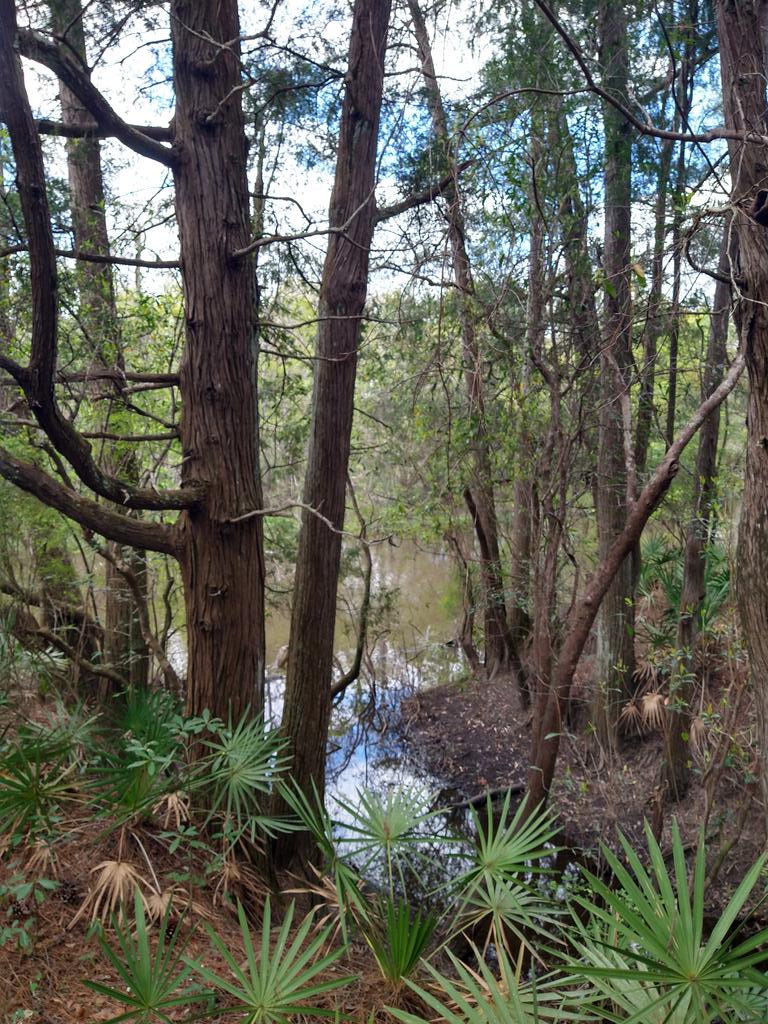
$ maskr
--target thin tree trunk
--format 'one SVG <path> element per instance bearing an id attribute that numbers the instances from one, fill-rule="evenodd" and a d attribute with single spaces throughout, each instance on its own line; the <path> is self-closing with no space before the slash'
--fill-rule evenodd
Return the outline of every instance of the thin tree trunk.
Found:
<path id="1" fill-rule="evenodd" d="M 694 504 L 686 535 L 684 568 L 677 636 L 678 665 L 672 683 L 671 717 L 668 726 L 667 756 L 662 773 L 662 780 L 670 797 L 677 800 L 685 794 L 690 780 L 690 747 L 689 742 L 692 713 L 693 678 L 702 607 L 706 593 L 705 579 L 708 545 L 711 535 L 711 517 L 716 494 L 717 459 L 720 413 L 719 408 L 711 413 L 699 432 L 696 466 L 694 477 Z M 725 369 L 731 286 L 724 280 L 718 280 L 713 302 L 701 395 L 702 401 L 712 394 L 722 379 Z M 724 279 L 730 275 L 729 250 L 730 226 L 726 225 L 721 243 L 718 272 Z"/>
<path id="2" fill-rule="evenodd" d="M 99 139 L 70 137 L 66 143 L 68 178 L 76 249 L 109 255 L 110 247 L 106 221 L 104 187 Z M 149 653 L 142 634 L 138 611 L 130 589 L 112 562 L 106 561 L 105 568 L 104 660 L 135 686 L 146 685 L 149 667 Z M 80 296 L 80 317 L 93 369 L 124 369 L 112 271 L 108 263 L 84 262 L 77 267 Z M 67 46 L 87 67 L 82 0 L 51 0 L 53 28 L 65 39 Z M 68 87 L 60 82 L 59 89 L 63 125 L 74 127 L 92 122 L 90 115 Z M 104 452 L 110 473 L 123 475 L 135 484 L 140 480 L 137 456 L 132 450 L 118 458 L 114 450 Z M 146 600 L 146 553 L 138 551 L 121 552 L 118 545 L 112 545 L 116 557 L 129 561 Z M 106 384 L 119 404 L 122 388 L 117 378 Z M 109 430 L 109 413 L 104 429 Z"/>
<path id="3" fill-rule="evenodd" d="M 631 128 L 621 114 L 606 102 L 603 111 L 605 138 L 604 202 L 605 206 L 605 318 L 601 359 L 601 395 L 597 486 L 596 490 L 599 558 L 603 562 L 626 524 L 628 508 L 628 478 L 623 407 L 628 393 L 632 326 L 630 279 L 631 247 Z M 598 750 L 609 755 L 616 749 L 618 740 L 618 712 L 623 698 L 629 691 L 634 670 L 634 629 L 632 573 L 630 560 L 618 567 L 599 610 L 597 638 L 597 671 L 592 716 Z M 628 77 L 627 32 L 626 14 L 621 4 L 605 3 L 600 14 L 601 52 L 605 88 L 618 97 L 626 97 Z"/>
<path id="4" fill-rule="evenodd" d="M 733 311 L 746 358 L 749 382 L 746 469 L 737 554 L 737 593 L 750 662 L 758 730 L 757 740 L 761 758 L 760 776 L 764 811 L 768 806 L 768 521 L 765 510 L 768 506 L 768 230 L 764 217 L 758 220 L 751 213 L 765 209 L 765 146 L 729 140 L 733 217 L 732 228 L 738 248 L 733 274 L 738 283 L 738 298 Z M 768 31 L 768 3 L 764 0 L 718 0 L 717 15 L 725 126 L 738 131 L 768 133 L 765 42 Z"/>
<path id="5" fill-rule="evenodd" d="M 264 566 L 261 516 L 247 515 L 263 507 L 259 464 L 254 272 L 251 259 L 231 256 L 248 245 L 251 235 L 243 120 L 237 1 L 172 0 L 171 17 L 176 101 L 174 128 L 176 203 L 182 258 L 187 342 L 180 371 L 183 406 L 181 433 L 183 452 L 182 485 L 205 487 L 205 501 L 181 516 L 178 529 L 186 608 L 188 645 L 187 710 L 195 716 L 207 707 L 218 716 L 237 719 L 249 709 L 258 713 L 263 706 L 264 648 Z"/>
<path id="6" fill-rule="evenodd" d="M 523 408 L 518 436 L 514 491 L 514 513 L 511 538 L 512 564 L 510 575 L 511 592 L 509 622 L 513 642 L 518 650 L 531 633 L 532 583 L 532 563 L 534 559 L 533 526 L 538 517 L 534 515 L 536 492 L 535 479 L 537 475 L 536 444 L 529 417 Z M 539 136 L 536 120 L 532 117 L 532 134 L 530 150 L 531 178 L 529 193 L 530 215 L 530 235 L 528 265 L 528 290 L 526 314 L 526 352 L 520 391 L 524 403 L 530 372 L 532 353 L 542 358 L 545 327 L 545 247 L 546 229 L 537 191 L 537 181 L 543 160 L 544 143 Z"/>
<path id="7" fill-rule="evenodd" d="M 370 247 L 374 231 L 376 158 L 390 5 L 389 0 L 355 0 L 334 183 L 328 220 L 337 233 L 330 234 L 321 284 L 310 436 L 303 502 L 323 515 L 324 521 L 306 509 L 302 514 L 291 621 L 284 713 L 282 727 L 292 759 L 292 778 L 310 796 L 313 784 L 321 795 L 324 789 L 326 748 L 331 702 L 337 594 L 354 399 L 357 353 L 367 292 Z M 281 843 L 280 858 L 303 853 L 302 844 L 288 838 Z"/>
<path id="8" fill-rule="evenodd" d="M 668 182 L 674 146 L 672 140 L 665 140 L 662 145 L 657 180 L 657 190 L 654 214 L 654 240 L 650 290 L 643 336 L 643 364 L 640 375 L 635 440 L 635 461 L 638 483 L 642 483 L 646 471 L 654 411 L 654 401 L 658 346 L 667 324 L 663 311 L 664 260 L 667 228 L 666 204 L 668 188 Z"/>
<path id="9" fill-rule="evenodd" d="M 471 472 L 464 495 L 471 515 L 480 551 L 480 570 L 483 592 L 485 635 L 485 674 L 491 679 L 500 672 L 513 671 L 520 681 L 524 676 L 507 617 L 504 583 L 501 562 L 490 447 L 487 429 L 481 355 L 476 328 L 475 289 L 470 260 L 466 244 L 466 232 L 456 162 L 434 64 L 426 24 L 418 0 L 408 0 L 434 132 L 448 162 L 454 183 L 446 193 L 448 210 L 446 215 L 454 279 L 457 286 L 459 316 L 471 438 Z"/>

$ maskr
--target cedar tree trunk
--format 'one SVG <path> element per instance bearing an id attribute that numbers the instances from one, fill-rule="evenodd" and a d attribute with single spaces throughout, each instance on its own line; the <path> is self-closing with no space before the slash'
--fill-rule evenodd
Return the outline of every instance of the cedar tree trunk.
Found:
<path id="1" fill-rule="evenodd" d="M 174 125 L 176 205 L 182 255 L 186 340 L 181 369 L 183 467 L 182 486 L 199 485 L 206 499 L 180 517 L 180 557 L 185 594 L 188 644 L 187 711 L 196 715 L 206 708 L 221 716 L 237 719 L 248 709 L 260 711 L 263 703 L 264 645 L 264 567 L 261 517 L 247 515 L 263 505 L 259 463 L 257 392 L 257 338 L 255 324 L 255 281 L 251 258 L 231 255 L 247 246 L 251 238 L 239 53 L 237 0 L 172 0 L 171 17 L 176 103 Z"/>
<path id="2" fill-rule="evenodd" d="M 737 593 L 750 662 L 758 727 L 758 747 L 761 753 L 761 783 L 764 807 L 768 807 L 768 514 L 768 309 L 768 227 L 765 215 L 768 181 L 768 151 L 763 143 L 729 140 L 733 217 L 732 228 L 739 253 L 732 269 L 739 288 L 734 314 L 748 368 L 749 390 L 747 421 L 746 471 L 737 554 Z M 768 3 L 764 0 L 720 0 L 717 7 L 725 127 L 768 135 L 765 40 L 768 29 Z"/>
<path id="3" fill-rule="evenodd" d="M 334 183 L 329 212 L 330 233 L 321 285 L 309 448 L 303 502 L 323 518 L 306 509 L 302 512 L 290 633 L 283 726 L 292 760 L 292 778 L 309 795 L 313 783 L 321 795 L 324 789 L 326 748 L 331 702 L 336 606 L 354 399 L 357 353 L 367 292 L 370 247 L 374 231 L 376 161 L 390 0 L 355 0 Z M 286 839 L 279 856 L 289 858 L 297 849 L 296 844 Z"/>

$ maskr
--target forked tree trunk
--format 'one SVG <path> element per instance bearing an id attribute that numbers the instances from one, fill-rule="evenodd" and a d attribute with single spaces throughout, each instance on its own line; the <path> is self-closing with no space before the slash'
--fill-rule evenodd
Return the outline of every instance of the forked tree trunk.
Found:
<path id="1" fill-rule="evenodd" d="M 310 435 L 303 501 L 320 515 L 304 509 L 302 513 L 291 622 L 284 711 L 282 727 L 292 759 L 292 778 L 310 796 L 313 783 L 321 794 L 324 790 L 326 747 L 331 704 L 334 631 L 352 422 L 358 347 L 367 292 L 370 247 L 374 231 L 376 161 L 390 0 L 355 0 L 334 182 L 329 214 L 331 228 L 321 285 Z M 279 854 L 287 860 L 300 846 L 286 837 Z"/>
<path id="2" fill-rule="evenodd" d="M 478 340 L 474 282 L 466 241 L 466 231 L 454 149 L 451 140 L 425 21 L 418 0 L 408 0 L 434 132 L 453 175 L 452 187 L 445 193 L 448 207 L 446 216 L 454 280 L 456 284 L 465 382 L 467 393 L 471 468 L 464 495 L 476 535 L 479 555 L 485 634 L 485 673 L 489 678 L 511 670 L 522 680 L 522 668 L 507 618 L 505 590 L 501 561 L 490 443 L 487 428 L 480 345 Z"/>
<path id="3" fill-rule="evenodd" d="M 66 143 L 68 179 L 76 249 L 108 256 L 110 250 L 99 139 L 87 138 L 69 138 Z M 124 369 L 112 270 L 108 263 L 85 262 L 78 265 L 78 283 L 80 295 L 80 316 L 91 370 Z M 147 685 L 149 658 L 132 593 L 125 579 L 110 562 L 105 562 L 104 660 L 133 686 Z M 80 0 L 52 0 L 51 7 L 54 28 L 64 39 L 68 48 L 87 66 L 82 4 Z M 60 82 L 59 89 L 63 125 L 76 126 L 91 123 L 91 116 L 68 87 Z M 139 482 L 138 460 L 133 449 L 119 457 L 107 441 L 105 462 L 111 472 L 135 483 Z M 146 553 L 132 549 L 120 554 L 130 565 L 138 584 L 147 592 Z M 123 388 L 118 381 L 103 382 L 111 396 L 108 408 L 115 402 L 119 408 Z M 108 413 L 104 429 L 109 430 L 110 417 Z"/>
<path id="4" fill-rule="evenodd" d="M 631 129 L 621 113 L 605 102 L 603 117 L 605 136 L 604 204 L 605 208 L 605 306 L 601 376 L 598 465 L 596 491 L 599 559 L 604 561 L 625 524 L 628 510 L 628 453 L 625 413 L 628 403 L 632 319 L 630 283 L 631 221 Z M 625 561 L 617 569 L 601 605 L 597 634 L 597 673 L 592 712 L 596 741 L 601 754 L 614 752 L 618 739 L 618 715 L 622 699 L 628 694 L 634 669 L 634 616 L 631 560 Z M 619 98 L 626 97 L 628 77 L 627 20 L 622 4 L 609 2 L 602 4 L 600 52 L 604 87 Z"/>
<path id="5" fill-rule="evenodd" d="M 179 527 L 181 566 L 185 593 L 188 645 L 187 710 L 194 716 L 206 708 L 225 718 L 263 708 L 264 645 L 264 567 L 261 516 L 247 514 L 263 508 L 259 463 L 257 392 L 257 340 L 255 324 L 255 281 L 250 257 L 233 258 L 251 239 L 242 101 L 238 8 L 236 0 L 172 0 L 171 17 L 176 104 L 174 120 L 176 207 L 180 235 L 185 311 L 186 343 L 181 370 L 183 463 L 182 486 L 201 485 L 206 491 L 200 506 L 182 514 Z"/>
<path id="6" fill-rule="evenodd" d="M 667 794 L 677 801 L 686 793 L 690 779 L 692 702 L 697 640 L 700 627 L 702 606 L 706 595 L 706 576 L 707 549 L 711 536 L 712 515 L 716 494 L 717 458 L 720 412 L 719 407 L 711 413 L 699 432 L 697 457 L 694 478 L 694 504 L 686 535 L 683 579 L 677 635 L 678 665 L 672 681 L 672 697 L 668 727 L 667 756 L 662 771 Z M 701 395 L 702 400 L 711 395 L 722 379 L 725 368 L 731 289 L 728 280 L 730 274 L 729 251 L 730 229 L 728 223 L 723 233 L 718 270 L 720 277 L 714 295 Z"/>
<path id="7" fill-rule="evenodd" d="M 768 157 L 764 143 L 729 141 L 734 236 L 739 249 L 733 272 L 738 284 L 738 298 L 733 311 L 747 363 L 749 384 L 746 470 L 737 555 L 737 593 L 750 662 L 758 729 L 757 744 L 761 754 L 760 774 L 764 808 L 768 808 L 768 514 L 768 299 L 768 227 L 758 211 L 765 210 Z M 717 5 L 718 30 L 725 125 L 731 129 L 768 135 L 765 40 L 768 32 L 768 2 L 764 0 L 721 0 Z"/>

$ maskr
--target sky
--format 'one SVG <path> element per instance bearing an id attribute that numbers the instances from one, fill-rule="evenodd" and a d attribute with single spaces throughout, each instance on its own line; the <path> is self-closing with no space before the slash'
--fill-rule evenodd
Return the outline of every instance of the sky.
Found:
<path id="1" fill-rule="evenodd" d="M 122 34 L 117 44 L 109 49 L 93 69 L 92 79 L 122 117 L 131 123 L 168 124 L 172 111 L 172 88 L 162 77 L 170 74 L 168 47 L 168 25 L 150 33 L 140 26 Z M 101 144 L 109 189 L 115 202 L 108 205 L 109 227 L 114 249 L 124 255 L 137 256 L 135 244 L 121 245 L 122 238 L 134 237 L 136 223 L 151 224 L 150 213 L 162 199 L 172 202 L 170 172 L 159 164 L 137 156 L 112 139 Z M 434 55 L 439 74 L 447 76 L 441 85 L 448 99 L 467 93 L 476 81 L 481 58 L 470 50 L 460 30 L 462 4 L 448 4 L 434 38 Z M 273 36 L 281 44 L 315 56 L 312 37 L 319 18 L 325 21 L 322 38 L 344 52 L 351 18 L 324 18 L 318 4 L 299 0 L 282 0 L 273 27 Z M 325 224 L 333 177 L 332 164 L 317 165 L 309 172 L 288 149 L 283 151 L 278 176 L 269 190 L 276 195 L 298 197 L 314 228 Z M 57 119 L 58 104 L 55 80 L 46 70 L 25 60 L 25 77 L 34 112 Z M 164 223 L 141 234 L 145 258 L 173 259 L 177 254 L 177 238 L 172 224 Z M 271 230 L 298 231 L 307 228 L 306 221 L 292 202 L 273 203 Z M 264 24 L 258 5 L 241 3 L 242 34 L 257 32 Z M 67 175 L 63 144 L 48 140 L 45 151 L 52 171 L 63 178 Z M 392 201 L 398 194 L 393 179 L 381 178 L 378 193 L 380 202 Z M 163 289 L 167 275 L 142 272 L 142 287 Z M 322 236 L 310 243 L 320 255 L 325 245 Z M 419 82 L 415 61 L 411 59 L 413 87 Z M 134 272 L 119 271 L 127 285 Z M 404 63 L 400 56 L 398 71 Z"/>

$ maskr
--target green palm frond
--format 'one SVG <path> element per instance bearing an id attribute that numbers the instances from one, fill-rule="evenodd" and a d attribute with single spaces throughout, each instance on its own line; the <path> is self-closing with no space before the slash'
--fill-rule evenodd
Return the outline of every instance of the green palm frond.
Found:
<path id="1" fill-rule="evenodd" d="M 293 780 L 287 779 L 279 782 L 281 793 L 303 828 L 311 834 L 322 857 L 324 872 L 331 878 L 335 894 L 339 920 L 344 942 L 348 940 L 348 920 L 350 916 L 359 924 L 369 919 L 369 906 L 363 895 L 360 875 L 339 856 L 335 835 L 334 824 L 323 803 L 313 782 L 313 797 L 309 798 Z"/>
<path id="2" fill-rule="evenodd" d="M 418 846 L 428 843 L 453 841 L 440 836 L 431 826 L 442 811 L 430 809 L 430 798 L 424 790 L 417 787 L 390 788 L 383 794 L 364 789 L 358 791 L 355 803 L 337 796 L 333 799 L 343 813 L 343 820 L 338 831 L 337 841 L 344 854 L 359 863 L 361 873 L 365 874 L 377 860 L 384 860 L 389 888 L 392 892 L 396 874 L 405 889 L 405 869 L 415 870 L 414 855 Z"/>
<path id="3" fill-rule="evenodd" d="M 371 948 L 384 978 L 398 988 L 412 974 L 424 955 L 435 931 L 437 920 L 433 914 L 415 911 L 406 900 L 397 900 L 387 893 L 374 904 L 376 913 L 370 917 L 372 923 L 363 929 L 364 936 Z"/>
<path id="4" fill-rule="evenodd" d="M 23 836 L 36 837 L 53 831 L 61 818 L 61 804 L 77 795 L 77 781 L 74 777 L 75 765 L 62 755 L 51 764 L 44 757 L 46 751 L 34 746 L 29 748 L 16 744 L 4 752 L 2 769 L 0 773 L 0 834 L 19 841 Z"/>
<path id="5" fill-rule="evenodd" d="M 290 824 L 263 814 L 265 798 L 270 794 L 277 779 L 287 766 L 288 758 L 283 754 L 285 743 L 276 730 L 266 729 L 263 718 L 245 716 L 234 726 L 220 727 L 214 735 L 204 740 L 209 753 L 197 762 L 186 787 L 190 793 L 203 793 L 210 818 L 219 817 L 226 821 L 226 833 L 232 844 L 245 835 L 255 845 L 263 835 L 271 836 L 291 828 Z"/>
<path id="6" fill-rule="evenodd" d="M 429 963 L 424 965 L 432 980 L 429 990 L 407 980 L 408 987 L 420 998 L 430 1011 L 429 1019 L 391 1007 L 386 1007 L 389 1013 L 404 1024 L 422 1024 L 426 1021 L 441 1021 L 447 1024 L 539 1024 L 543 1021 L 560 1022 L 582 1022 L 598 1019 L 577 1008 L 573 1002 L 569 1006 L 569 997 L 558 991 L 555 982 L 547 981 L 523 984 L 519 980 L 519 965 L 515 966 L 502 950 L 500 954 L 498 978 L 484 961 L 477 949 L 478 971 L 473 971 L 452 954 L 448 954 L 457 979 L 448 979 Z"/>
<path id="7" fill-rule="evenodd" d="M 106 1024 L 119 1024 L 124 1021 L 134 1021 L 138 1024 L 146 1024 L 155 1019 L 172 1024 L 168 1011 L 181 1007 L 190 1007 L 211 1000 L 211 992 L 187 983 L 194 969 L 182 961 L 183 951 L 187 940 L 180 941 L 181 925 L 176 925 L 171 935 L 169 927 L 170 906 L 160 921 L 153 952 L 141 894 L 135 891 L 135 935 L 127 923 L 123 925 L 115 919 L 112 926 L 118 945 L 113 949 L 102 933 L 99 938 L 102 950 L 123 984 L 118 988 L 87 980 L 83 983 L 90 989 L 113 1000 L 126 1008 L 124 1012 L 110 1019 Z"/>
<path id="8" fill-rule="evenodd" d="M 325 954 L 332 933 L 329 928 L 317 929 L 313 912 L 304 919 L 291 939 L 295 905 L 291 902 L 273 944 L 271 932 L 271 904 L 268 898 L 264 908 L 261 939 L 258 951 L 254 946 L 245 912 L 238 902 L 238 916 L 246 958 L 244 965 L 238 962 L 223 939 L 212 928 L 207 927 L 209 937 L 227 965 L 230 976 L 219 975 L 199 963 L 189 960 L 189 965 L 209 984 L 235 1001 L 232 1011 L 244 1013 L 243 1024 L 288 1024 L 298 1016 L 334 1016 L 333 1011 L 307 1002 L 354 981 L 353 976 L 337 976 L 319 980 L 344 952 L 342 947 Z"/>
<path id="9" fill-rule="evenodd" d="M 471 814 L 476 836 L 476 846 L 472 866 L 458 878 L 456 884 L 460 887 L 471 886 L 483 877 L 495 880 L 519 879 L 527 874 L 542 874 L 549 870 L 542 862 L 555 856 L 558 851 L 554 844 L 559 831 L 552 812 L 547 810 L 528 814 L 525 799 L 521 801 L 515 813 L 509 816 L 512 793 L 508 790 L 500 810 L 496 813 L 489 795 L 483 817 L 473 808 Z"/>
<path id="10" fill-rule="evenodd" d="M 626 838 L 620 836 L 627 867 L 611 850 L 603 846 L 603 854 L 618 884 L 612 889 L 600 879 L 586 871 L 594 896 L 576 896 L 575 901 L 605 933 L 601 941 L 584 932 L 578 957 L 570 962 L 573 977 L 591 979 L 603 995 L 612 990 L 616 1005 L 631 1003 L 627 981 L 634 985 L 643 1004 L 629 1016 L 617 1018 L 639 1024 L 655 1020 L 649 1015 L 664 1011 L 675 1024 L 704 1024 L 728 1013 L 733 1020 L 742 1019 L 733 1014 L 748 1012 L 746 992 L 765 987 L 765 976 L 757 968 L 768 961 L 768 928 L 739 943 L 731 930 L 753 894 L 768 859 L 764 854 L 747 872 L 708 937 L 703 926 L 706 873 L 704 844 L 700 841 L 690 881 L 680 832 L 675 822 L 672 835 L 672 871 L 668 869 L 659 846 L 646 824 L 650 864 L 647 869 Z M 604 952 L 599 957 L 589 958 L 597 942 Z"/>

